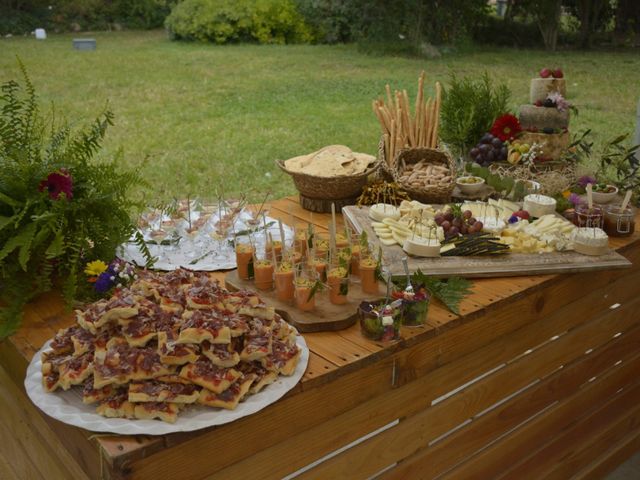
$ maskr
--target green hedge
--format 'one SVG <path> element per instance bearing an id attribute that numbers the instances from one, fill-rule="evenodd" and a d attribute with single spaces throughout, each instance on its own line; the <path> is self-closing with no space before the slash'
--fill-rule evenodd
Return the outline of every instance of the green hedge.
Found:
<path id="1" fill-rule="evenodd" d="M 175 6 L 166 20 L 165 25 L 173 37 L 179 39 L 216 42 L 220 44 L 243 41 L 256 41 L 263 44 L 310 43 L 314 38 L 311 28 L 299 12 L 293 0 L 185 0 Z"/>
<path id="2" fill-rule="evenodd" d="M 148 29 L 162 27 L 165 19 L 170 12 L 171 8 L 178 0 L 22 0 L 0 5 L 0 34 L 23 34 L 31 32 L 36 28 L 42 27 L 49 31 L 94 30 L 108 30 L 117 24 L 124 28 Z"/>

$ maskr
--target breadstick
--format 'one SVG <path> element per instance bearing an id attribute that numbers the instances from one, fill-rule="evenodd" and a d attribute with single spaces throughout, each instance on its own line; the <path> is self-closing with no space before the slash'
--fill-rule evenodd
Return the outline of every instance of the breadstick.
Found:
<path id="1" fill-rule="evenodd" d="M 385 84 L 385 89 L 387 97 L 387 101 L 388 105 L 392 105 L 393 104 L 392 100 L 391 91 L 389 84 Z"/>
<path id="2" fill-rule="evenodd" d="M 424 106 L 424 83 L 425 73 L 423 69 L 419 77 L 418 85 L 418 89 L 416 97 L 415 110 L 415 138 L 417 143 L 416 147 L 420 145 L 420 131 L 422 128 L 422 124 L 420 121 L 421 116 L 420 114 Z"/>
<path id="3" fill-rule="evenodd" d="M 429 148 L 434 148 L 433 141 L 433 133 L 435 129 L 436 106 L 435 101 L 433 101 L 431 107 L 430 115 L 429 119 L 430 125 L 430 135 L 427 139 L 428 145 L 429 143 Z"/>
<path id="4" fill-rule="evenodd" d="M 407 137 L 408 135 L 409 144 L 412 148 L 416 146 L 414 131 L 414 123 L 412 118 L 410 114 L 410 110 L 408 96 L 407 91 L 403 89 L 402 96 L 402 101 L 404 108 L 404 120 L 405 128 L 404 132 Z"/>
<path id="5" fill-rule="evenodd" d="M 439 118 L 439 114 L 441 99 L 441 86 L 439 82 L 436 82 L 436 96 L 434 112 L 434 127 L 432 135 L 432 141 L 431 139 L 432 148 L 436 148 L 438 139 Z"/>
<path id="6" fill-rule="evenodd" d="M 386 128 L 384 119 L 382 115 L 379 111 L 378 108 L 378 104 L 376 101 L 372 101 L 372 109 L 374 113 L 378 119 L 381 126 L 382 131 L 383 135 L 386 131 Z"/>
<path id="7" fill-rule="evenodd" d="M 428 148 L 429 146 L 429 140 L 431 137 L 430 113 L 432 106 L 432 99 L 428 98 L 425 106 L 424 117 L 424 134 L 421 145 Z"/>

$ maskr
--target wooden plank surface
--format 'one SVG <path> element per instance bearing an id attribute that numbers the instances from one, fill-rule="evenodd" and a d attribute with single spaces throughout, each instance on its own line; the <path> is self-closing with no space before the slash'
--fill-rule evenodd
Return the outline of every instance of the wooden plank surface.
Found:
<path id="1" fill-rule="evenodd" d="M 570 273 L 630 267 L 631 263 L 613 249 L 605 255 L 597 256 L 583 255 L 572 251 L 543 254 L 534 254 L 512 253 L 503 255 L 458 257 L 421 258 L 408 256 L 409 267 L 413 271 L 419 268 L 427 275 L 439 277 L 462 276 L 471 278 L 517 276 L 527 271 L 528 275 Z M 343 213 L 356 232 L 366 231 L 370 242 L 374 244 L 376 250 L 380 247 L 383 253 L 383 258 L 387 259 L 390 271 L 395 275 L 401 275 L 403 271 L 399 261 L 406 254 L 399 245 L 387 246 L 381 244 L 371 225 L 368 213 L 368 207 L 344 207 Z"/>
<path id="2" fill-rule="evenodd" d="M 516 357 L 530 375 L 539 374 L 558 392 L 558 381 L 549 381 L 563 372 L 544 373 L 545 366 L 565 359 L 579 347 L 562 338 L 587 338 L 577 333 L 590 318 L 602 317 L 612 304 L 621 303 L 620 312 L 625 312 L 631 299 L 637 296 L 640 273 L 637 263 L 632 269 L 560 276 L 548 275 L 474 280 L 472 295 L 461 304 L 461 315 L 453 315 L 437 302 L 431 303 L 427 326 L 413 329 L 403 328 L 401 341 L 385 344 L 369 341 L 360 334 L 358 324 L 341 331 L 305 335 L 311 350 L 309 367 L 298 387 L 283 399 L 260 413 L 225 426 L 192 433 L 156 437 L 107 435 L 91 440 L 80 430 L 43 420 L 43 425 L 60 437 L 60 445 L 83 470 L 103 468 L 104 475 L 116 478 L 157 478 L 161 476 L 201 479 L 215 472 L 247 476 L 255 468 L 267 477 L 287 471 L 267 465 L 270 455 L 294 451 L 301 456 L 288 467 L 301 466 L 394 418 L 390 406 L 405 402 L 410 405 L 402 408 L 408 419 L 416 417 L 429 401 Z M 74 322 L 55 292 L 42 296 L 28 308 L 23 326 L 14 337 L 0 345 L 0 364 L 8 368 L 11 381 L 21 385 L 27 363 L 35 351 L 58 330 Z M 511 378 L 498 370 L 486 378 L 504 379 L 504 386 L 493 395 L 479 383 L 440 403 L 443 414 L 437 431 L 491 402 L 495 395 L 523 384 L 525 376 Z M 296 199 L 288 198 L 272 202 L 269 214 L 290 224 L 311 222 L 323 232 L 331 215 L 310 213 L 300 208 Z M 422 432 L 415 431 L 405 437 L 411 444 L 417 437 L 422 448 L 403 463 L 409 473 L 432 463 L 442 473 L 451 467 L 453 459 L 424 446 Z M 582 387 L 581 391 L 599 387 L 597 400 L 605 397 L 602 379 L 613 378 L 622 386 L 637 363 L 627 361 Z M 640 261 L 639 232 L 631 238 L 611 241 L 631 262 Z M 477 444 L 468 442 L 464 436 L 459 445 L 452 441 L 446 445 L 458 455 L 476 455 Z M 544 363 L 526 363 L 540 355 L 519 357 L 525 350 L 544 348 L 557 353 Z M 538 405 L 536 396 L 544 393 L 532 387 L 515 398 L 516 405 Z M 572 398 L 583 400 L 580 392 L 566 392 L 560 406 Z M 559 336 L 563 348 L 546 346 L 551 336 Z M 615 437 L 623 453 L 633 439 Z M 220 457 L 210 455 L 222 444 L 232 446 Z M 480 426 L 466 430 L 488 439 Z M 28 475 L 33 462 L 28 459 L 21 468 Z M 541 424 L 552 431 L 558 422 Z M 404 451 L 395 456 L 394 462 L 407 456 Z M 385 450 L 385 442 L 371 444 Z M 322 436 L 319 443 L 307 441 Z M 619 457 L 612 451 L 610 462 Z M 510 412 L 511 401 L 502 412 Z M 598 471 L 598 464 L 589 471 Z"/>
<path id="3" fill-rule="evenodd" d="M 405 411 L 404 405 L 388 403 L 404 420 L 397 426 L 330 459 L 308 473 L 308 478 L 358 478 L 374 474 L 395 460 L 411 453 L 405 446 L 410 443 L 413 449 L 422 447 L 427 448 L 430 442 L 514 392 L 529 385 L 533 380 L 548 376 L 553 379 L 558 367 L 582 353 L 590 347 L 604 343 L 616 332 L 637 324 L 628 314 L 640 305 L 640 298 L 624 311 L 610 312 L 554 342 L 550 342 L 541 348 L 498 371 L 485 379 L 470 386 L 453 396 L 412 416 Z M 636 328 L 634 336 L 629 339 L 623 335 L 605 350 L 608 354 L 616 356 L 614 362 L 626 352 L 635 353 L 640 342 L 640 328 Z M 429 472 L 434 476 L 440 473 L 434 464 L 438 457 L 444 466 L 450 460 L 444 448 L 436 449 L 438 455 L 430 455 Z M 532 395 L 526 409 L 536 408 L 541 404 L 541 398 Z M 591 372 L 584 367 L 573 373 L 572 382 Z M 470 448 L 485 438 L 475 434 L 472 440 L 465 436 Z M 495 426 L 506 422 L 502 416 L 484 435 L 494 434 Z M 375 458 L 368 458 L 366 451 L 385 451 Z M 460 451 L 460 437 L 455 450 Z M 594 353 L 592 358 L 599 358 L 600 353 Z M 424 401 L 429 402 L 429 395 L 424 395 Z M 570 382 L 561 387 L 566 389 Z M 593 362 L 585 364 L 591 367 Z"/>
<path id="4" fill-rule="evenodd" d="M 381 478 L 413 478 L 426 471 L 429 478 L 434 477 L 452 468 L 459 462 L 480 449 L 488 443 L 557 402 L 565 399 L 573 393 L 592 376 L 597 375 L 614 363 L 619 357 L 614 349 L 606 349 L 599 355 L 589 355 L 576 364 L 559 370 L 546 380 L 535 385 L 505 405 L 497 408 L 470 423 L 441 441 L 427 448 L 420 449 Z M 635 361 L 630 363 L 628 368 L 640 368 L 640 364 L 636 355 Z"/>

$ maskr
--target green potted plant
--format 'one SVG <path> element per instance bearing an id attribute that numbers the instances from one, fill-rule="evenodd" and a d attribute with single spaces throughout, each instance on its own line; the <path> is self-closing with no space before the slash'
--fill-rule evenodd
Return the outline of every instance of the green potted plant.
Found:
<path id="1" fill-rule="evenodd" d="M 58 120 L 52 111 L 46 115 L 41 112 L 35 90 L 22 63 L 18 61 L 23 77 L 23 85 L 11 79 L 0 86 L 0 305 L 0 340 L 11 334 L 19 327 L 24 305 L 35 296 L 58 285 L 69 304 L 80 295 L 87 284 L 83 271 L 87 262 L 98 260 L 112 261 L 118 247 L 133 235 L 149 263 L 152 259 L 132 219 L 132 210 L 141 205 L 130 197 L 132 189 L 143 183 L 138 174 L 122 167 L 116 160 L 101 162 L 95 160 L 108 126 L 112 125 L 114 115 L 106 109 L 87 127 L 77 130 L 71 128 L 67 122 Z"/>

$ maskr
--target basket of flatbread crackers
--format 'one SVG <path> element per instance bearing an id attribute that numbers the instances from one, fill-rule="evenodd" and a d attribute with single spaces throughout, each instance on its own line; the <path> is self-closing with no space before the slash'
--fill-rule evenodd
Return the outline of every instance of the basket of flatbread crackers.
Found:
<path id="1" fill-rule="evenodd" d="M 77 324 L 58 332 L 42 355 L 42 383 L 45 391 L 81 389 L 83 404 L 96 404 L 96 412 L 104 417 L 138 419 L 158 419 L 173 423 L 181 410 L 201 406 L 234 410 L 248 395 L 259 392 L 282 375 L 293 375 L 302 352 L 296 344 L 296 331 L 254 293 L 249 291 L 229 292 L 207 274 L 179 269 L 166 274 L 143 272 L 131 286 L 118 290 L 111 298 L 97 301 L 76 312 Z"/>
<path id="2" fill-rule="evenodd" d="M 379 166 L 379 161 L 375 156 L 352 151 L 349 147 L 341 145 L 331 145 L 309 154 L 292 158 L 285 161 L 279 160 L 275 162 L 282 170 L 292 176 L 295 185 L 300 194 L 310 199 L 337 200 L 355 197 L 359 196 L 367 182 L 370 175 L 375 174 Z"/>

